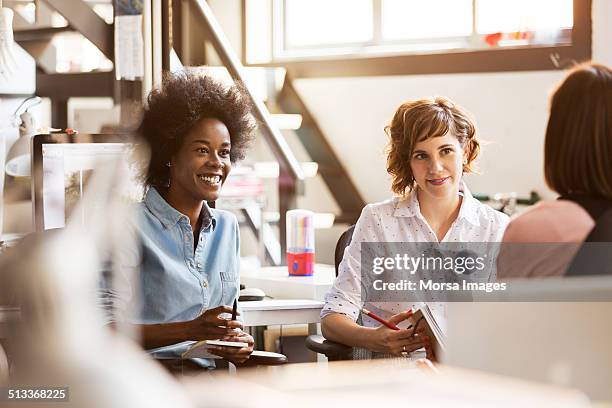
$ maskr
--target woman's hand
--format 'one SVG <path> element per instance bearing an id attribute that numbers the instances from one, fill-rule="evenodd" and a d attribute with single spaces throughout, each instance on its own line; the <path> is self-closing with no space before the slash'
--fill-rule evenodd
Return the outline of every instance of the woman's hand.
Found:
<path id="1" fill-rule="evenodd" d="M 245 362 L 250 356 L 253 351 L 254 344 L 254 340 L 252 336 L 244 332 L 240 331 L 240 333 L 222 338 L 223 341 L 240 342 L 246 343 L 243 348 L 219 346 L 209 349 L 209 352 L 230 361 L 235 364 L 239 364 Z"/>
<path id="2" fill-rule="evenodd" d="M 186 330 L 187 339 L 192 340 L 217 340 L 225 337 L 239 335 L 243 326 L 240 321 L 218 317 L 223 313 L 232 313 L 232 308 L 225 306 L 220 306 L 215 308 L 207 310 L 202 314 L 193 320 L 186 322 Z"/>
<path id="3" fill-rule="evenodd" d="M 393 354 L 391 355 L 401 356 L 424 347 L 429 349 L 430 340 L 424 331 L 424 325 L 420 325 L 413 337 L 411 329 L 392 330 L 383 325 L 374 330 L 374 334 L 371 338 L 371 343 L 368 348 L 373 351 Z M 396 324 L 409 319 L 413 313 L 412 311 L 407 311 L 392 316 L 389 320 L 390 323 Z"/>

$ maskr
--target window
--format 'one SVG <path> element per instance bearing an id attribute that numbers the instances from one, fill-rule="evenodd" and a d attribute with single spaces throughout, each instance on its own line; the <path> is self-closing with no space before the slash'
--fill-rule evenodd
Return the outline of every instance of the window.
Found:
<path id="1" fill-rule="evenodd" d="M 584 59 L 590 57 L 590 0 L 331 0 L 246 0 L 246 63 L 288 63 L 317 59 L 330 60 L 334 58 L 366 58 L 392 56 L 411 56 L 491 51 L 551 48 L 544 51 L 560 60 Z M 261 41 L 261 34 L 264 30 L 270 34 L 270 41 Z M 558 47 L 565 47 L 562 51 L 573 51 L 559 56 Z M 549 64 L 553 58 L 545 57 L 544 61 Z M 582 50 L 569 50 L 575 46 L 580 46 Z M 268 11 L 269 18 L 261 18 Z M 248 39 L 257 38 L 257 43 Z"/>

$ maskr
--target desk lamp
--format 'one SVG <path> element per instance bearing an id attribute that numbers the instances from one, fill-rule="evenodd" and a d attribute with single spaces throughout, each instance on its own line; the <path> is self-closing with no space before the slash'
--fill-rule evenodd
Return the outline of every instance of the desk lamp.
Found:
<path id="1" fill-rule="evenodd" d="M 30 140 L 37 132 L 37 128 L 35 119 L 28 109 L 41 103 L 41 98 L 35 96 L 25 99 L 14 113 L 15 120 L 21 108 L 29 101 L 34 101 L 26 107 L 24 112 L 19 115 L 20 120 L 19 129 L 19 137 L 14 143 L 7 154 L 6 161 L 6 174 L 16 177 L 29 177 L 31 172 L 30 165 Z"/>

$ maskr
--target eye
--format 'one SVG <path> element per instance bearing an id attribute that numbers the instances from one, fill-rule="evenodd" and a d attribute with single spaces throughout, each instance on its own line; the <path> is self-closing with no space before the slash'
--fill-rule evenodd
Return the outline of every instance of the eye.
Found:
<path id="1" fill-rule="evenodd" d="M 441 152 L 444 156 L 445 155 L 449 154 L 453 152 L 453 149 L 451 148 L 444 148 L 444 150 L 443 148 Z"/>
<path id="2" fill-rule="evenodd" d="M 208 148 L 206 147 L 200 147 L 196 149 L 196 152 L 200 154 L 208 154 L 209 152 Z"/>
<path id="3" fill-rule="evenodd" d="M 222 149 L 219 153 L 220 156 L 226 158 L 224 157 L 229 157 L 230 155 L 230 149 Z"/>
<path id="4" fill-rule="evenodd" d="M 415 155 L 414 154 L 414 159 L 417 160 L 423 160 L 427 158 L 427 155 L 423 153 L 419 153 Z"/>

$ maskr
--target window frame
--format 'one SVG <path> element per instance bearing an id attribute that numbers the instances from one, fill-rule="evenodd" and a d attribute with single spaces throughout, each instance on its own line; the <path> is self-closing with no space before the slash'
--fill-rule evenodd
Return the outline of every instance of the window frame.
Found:
<path id="1" fill-rule="evenodd" d="M 365 55 L 343 54 L 316 55 L 285 58 L 279 58 L 272 55 L 273 61 L 264 63 L 253 63 L 243 62 L 248 66 L 271 67 L 285 67 L 293 77 L 305 78 L 311 77 L 433 74 L 550 70 L 566 68 L 574 63 L 589 60 L 592 54 L 592 31 L 591 20 L 592 0 L 573 0 L 573 18 L 572 43 L 568 45 L 559 44 L 553 45 L 508 46 L 491 49 L 446 49 L 438 51 L 425 51 L 421 53 L 384 52 Z M 380 13 L 380 0 L 374 0 L 374 13 Z M 243 51 L 248 45 L 248 38 L 243 34 Z M 246 16 L 243 12 L 243 32 L 246 32 Z M 374 26 L 374 37 L 381 32 L 380 27 Z M 273 43 L 272 48 L 278 47 L 279 43 Z M 381 18 L 374 17 L 375 22 Z M 243 0 L 243 7 L 247 1 Z"/>

